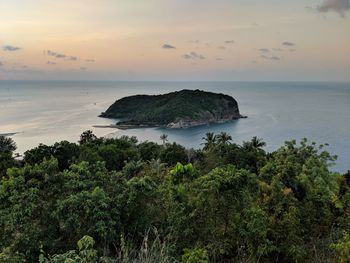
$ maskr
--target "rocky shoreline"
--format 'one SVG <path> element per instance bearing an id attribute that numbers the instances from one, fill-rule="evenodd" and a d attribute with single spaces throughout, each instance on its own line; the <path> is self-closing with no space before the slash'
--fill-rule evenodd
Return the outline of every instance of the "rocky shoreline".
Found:
<path id="1" fill-rule="evenodd" d="M 233 115 L 235 116 L 231 116 L 222 118 L 215 118 L 199 120 L 184 120 L 182 119 L 176 122 L 172 122 L 166 125 L 166 128 L 177 129 L 181 129 L 193 127 L 197 126 L 213 124 L 217 124 L 229 122 L 235 120 L 237 120 L 241 118 L 247 118 L 247 116 L 238 115 L 240 116 Z"/>
<path id="2" fill-rule="evenodd" d="M 156 128 L 158 127 L 172 129 L 184 129 L 198 126 L 214 124 L 220 124 L 225 123 L 243 118 L 247 118 L 247 116 L 239 115 L 241 116 L 233 116 L 229 118 L 216 119 L 196 120 L 180 120 L 176 122 L 172 122 L 166 125 L 147 125 L 125 124 L 121 124 L 99 125 L 93 125 L 94 128 L 115 128 L 123 130 L 131 129 L 148 128 Z"/>

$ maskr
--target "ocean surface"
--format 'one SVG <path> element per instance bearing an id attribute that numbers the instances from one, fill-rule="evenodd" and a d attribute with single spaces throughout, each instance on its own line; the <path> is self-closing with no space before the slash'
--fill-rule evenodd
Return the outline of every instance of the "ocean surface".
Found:
<path id="1" fill-rule="evenodd" d="M 350 170 L 350 83 L 283 82 L 128 82 L 87 82 L 49 81 L 0 81 L 0 134 L 16 132 L 12 137 L 16 142 L 20 153 L 41 143 L 50 145 L 57 141 L 65 140 L 76 142 L 83 131 L 90 129 L 98 136 L 104 136 L 117 137 L 122 135 L 137 136 L 140 141 L 148 140 L 161 143 L 159 138 L 162 133 L 168 134 L 169 141 L 175 141 L 187 147 L 199 148 L 205 132 L 218 132 L 224 131 L 231 134 L 234 142 L 240 144 L 245 140 L 250 140 L 252 136 L 257 136 L 267 142 L 266 150 L 271 151 L 276 149 L 283 145 L 285 140 L 307 138 L 318 143 L 326 143 L 330 145 L 327 149 L 333 154 L 338 155 L 337 163 L 332 169 L 342 172 Z M 183 89 L 198 89 L 223 93 L 233 96 L 238 102 L 241 114 L 249 117 L 228 123 L 175 130 L 156 128 L 121 130 L 109 128 L 93 128 L 92 125 L 112 124 L 116 121 L 97 117 L 99 113 L 106 110 L 115 100 L 129 95 L 140 94 L 159 94 Z"/>

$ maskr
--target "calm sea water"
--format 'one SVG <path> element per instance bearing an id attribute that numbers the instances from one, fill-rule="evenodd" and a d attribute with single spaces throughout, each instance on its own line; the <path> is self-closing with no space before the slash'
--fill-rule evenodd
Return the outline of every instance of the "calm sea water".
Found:
<path id="1" fill-rule="evenodd" d="M 124 135 L 137 136 L 141 141 L 148 140 L 160 142 L 159 138 L 162 133 L 168 134 L 169 141 L 176 141 L 188 147 L 200 147 L 201 139 L 206 132 L 219 132 L 224 131 L 231 134 L 234 142 L 239 143 L 254 136 L 264 139 L 267 143 L 266 150 L 274 150 L 283 145 L 285 140 L 307 138 L 318 143 L 330 143 L 328 150 L 333 154 L 338 155 L 338 161 L 334 169 L 343 172 L 350 169 L 350 83 L 328 83 L 274 82 L 270 83 L 224 82 L 121 82 L 70 82 L 60 81 L 56 82 L 0 81 L 0 133 L 18 132 L 13 138 L 17 144 L 20 153 L 41 143 L 50 144 L 61 140 L 78 141 L 80 133 L 91 128 L 97 136 L 119 136 Z M 117 99 L 125 96 L 137 94 L 159 94 L 182 89 L 198 89 L 228 94 L 232 96 L 238 101 L 241 113 L 249 118 L 223 124 L 197 127 L 179 130 L 152 128 L 147 129 L 121 130 L 106 128 L 93 128 L 92 125 L 114 123 L 115 121 L 96 117 Z"/>

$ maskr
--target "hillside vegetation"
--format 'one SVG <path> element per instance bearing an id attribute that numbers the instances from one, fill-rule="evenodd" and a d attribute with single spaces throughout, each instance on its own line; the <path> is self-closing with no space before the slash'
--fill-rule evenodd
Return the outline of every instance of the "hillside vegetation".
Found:
<path id="1" fill-rule="evenodd" d="M 179 144 L 167 142 L 167 136 L 162 136 L 162 145 L 152 142 L 138 142 L 135 137 L 123 137 L 115 139 L 98 138 L 89 131 L 82 133 L 79 144 L 63 141 L 50 146 L 41 145 L 24 153 L 23 160 L 17 160 L 12 157 L 17 147 L 13 141 L 0 135 L 0 262 L 29 262 L 52 263 L 77 262 L 85 263 L 106 262 L 140 263 L 201 262 L 350 262 L 350 173 L 342 174 L 328 170 L 336 159 L 320 146 L 303 139 L 300 143 L 291 140 L 272 153 L 264 151 L 265 142 L 255 137 L 241 145 L 232 142 L 232 138 L 226 133 L 216 134 L 208 133 L 203 139 L 203 149 L 195 150 L 185 148 Z"/>
<path id="2" fill-rule="evenodd" d="M 140 125 L 153 126 L 186 127 L 213 122 L 227 121 L 241 117 L 236 100 L 228 95 L 214 93 L 197 90 L 181 90 L 183 91 L 174 92 L 162 95 L 139 95 L 127 97 L 118 100 L 108 108 L 106 112 L 102 113 L 101 117 L 113 118 L 118 119 L 124 119 L 118 124 Z"/>

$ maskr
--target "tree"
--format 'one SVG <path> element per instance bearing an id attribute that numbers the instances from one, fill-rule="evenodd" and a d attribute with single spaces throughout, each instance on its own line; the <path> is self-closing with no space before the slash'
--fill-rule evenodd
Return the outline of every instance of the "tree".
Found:
<path id="1" fill-rule="evenodd" d="M 163 134 L 160 136 L 160 140 L 162 140 L 163 144 L 164 146 L 165 144 L 168 140 L 168 136 L 169 135 Z"/>
<path id="2" fill-rule="evenodd" d="M 94 142 L 97 139 L 96 134 L 95 136 L 91 130 L 86 130 L 88 131 L 84 131 L 80 136 L 79 144 L 82 145 L 88 143 Z"/>
<path id="3" fill-rule="evenodd" d="M 143 142 L 137 145 L 137 147 L 140 153 L 141 158 L 145 161 L 149 161 L 153 159 L 158 159 L 159 157 L 160 152 L 162 148 L 162 146 L 156 143 L 145 141 L 147 142 Z"/>
<path id="4" fill-rule="evenodd" d="M 248 144 L 249 145 L 254 148 L 257 149 L 261 148 L 267 145 L 266 144 L 263 140 L 264 139 L 260 139 L 255 136 L 254 136 Z"/>
<path id="5" fill-rule="evenodd" d="M 175 143 L 169 144 L 167 144 L 167 147 L 163 148 L 160 154 L 160 157 L 161 161 L 166 163 L 170 166 L 172 166 L 176 164 L 178 162 L 184 163 L 187 162 L 187 156 L 186 149 L 182 146 L 173 142 Z"/>
<path id="6" fill-rule="evenodd" d="M 201 139 L 205 141 L 205 143 L 201 143 L 205 145 L 204 146 L 203 150 L 207 150 L 212 147 L 212 146 L 216 144 L 217 140 L 217 136 L 212 132 L 207 132 L 209 133 L 206 133 L 205 137 L 204 137 Z"/>
<path id="7" fill-rule="evenodd" d="M 13 140 L 13 139 L 8 137 L 2 136 L 0 136 L 0 153 L 10 152 L 12 153 L 17 149 L 16 144 Z"/>
<path id="8" fill-rule="evenodd" d="M 232 139 L 231 135 L 229 135 L 229 134 L 225 132 L 221 132 L 218 136 L 217 134 L 217 139 L 218 143 L 224 145 L 229 144 Z"/>
<path id="9" fill-rule="evenodd" d="M 7 168 L 9 168 L 15 165 L 15 160 L 13 156 L 14 151 L 17 149 L 15 142 L 10 138 L 4 136 L 0 136 L 0 176 L 5 175 L 6 173 Z"/>
<path id="10" fill-rule="evenodd" d="M 153 159 L 149 161 L 148 162 L 148 163 L 152 171 L 157 172 L 155 173 L 159 174 L 163 171 L 165 170 L 166 164 L 167 163 L 162 163 L 160 159 Z"/>

